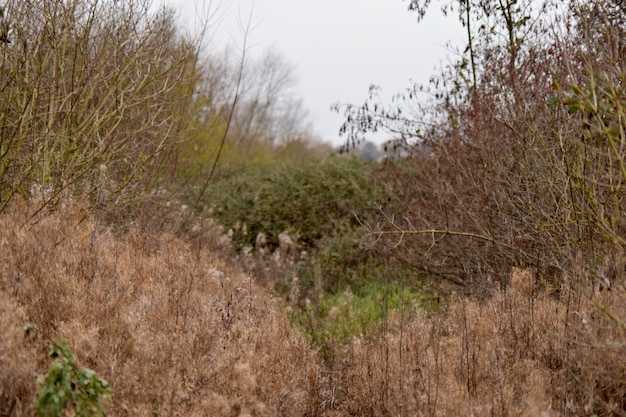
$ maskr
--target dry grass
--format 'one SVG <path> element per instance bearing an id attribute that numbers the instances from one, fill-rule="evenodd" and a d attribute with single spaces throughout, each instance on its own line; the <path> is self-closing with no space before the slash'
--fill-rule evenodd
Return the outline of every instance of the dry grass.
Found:
<path id="1" fill-rule="evenodd" d="M 66 337 L 81 366 L 92 368 L 116 389 L 109 409 L 113 416 L 159 415 L 200 416 L 426 416 L 468 415 L 483 416 L 537 416 L 624 415 L 626 400 L 626 331 L 615 321 L 626 317 L 626 297 L 623 291 L 589 293 L 587 298 L 570 283 L 557 295 L 535 288 L 530 271 L 514 271 L 509 289 L 497 292 L 484 301 L 454 296 L 444 311 L 429 314 L 418 311 L 392 314 L 380 329 L 335 349 L 328 362 L 323 364 L 314 348 L 290 325 L 284 304 L 231 264 L 222 260 L 216 247 L 190 244 L 167 234 L 152 235 L 132 230 L 122 238 L 101 227 L 79 203 L 67 201 L 55 211 L 29 221 L 27 205 L 15 202 L 0 220 L 0 417 L 33 415 L 36 376 L 48 372 L 48 342 Z"/>
<path id="2" fill-rule="evenodd" d="M 279 302 L 260 290 L 249 277 L 220 261 L 210 249 L 198 250 L 170 235 L 150 236 L 132 231 L 123 239 L 102 228 L 76 204 L 26 224 L 28 211 L 22 204 L 15 204 L 0 220 L 0 322 L 3 332 L 0 348 L 0 415 L 33 415 L 36 374 L 44 374 L 50 364 L 46 356 L 48 343 L 62 337 L 67 339 L 81 366 L 92 368 L 115 388 L 111 410 L 114 415 L 122 415 L 238 416 L 302 415 L 308 407 L 309 389 L 317 374 L 315 352 L 292 330 Z M 28 337 L 23 328 L 27 323 L 35 327 Z"/>
<path id="3" fill-rule="evenodd" d="M 532 288 L 532 277 L 528 271 L 514 271 L 510 288 L 496 293 L 487 300 L 482 302 L 459 298 L 452 301 L 444 311 L 431 316 L 421 313 L 393 317 L 385 331 L 356 341 L 345 355 L 347 394 L 343 408 L 348 415 L 378 416 L 393 415 L 445 416 L 449 415 L 498 416 L 545 416 L 624 415 L 626 403 L 626 332 L 612 319 L 598 310 L 592 300 L 578 295 L 569 288 L 563 289 L 560 299 Z M 593 299 L 621 317 L 626 317 L 626 294 L 604 292 L 594 294 Z"/>

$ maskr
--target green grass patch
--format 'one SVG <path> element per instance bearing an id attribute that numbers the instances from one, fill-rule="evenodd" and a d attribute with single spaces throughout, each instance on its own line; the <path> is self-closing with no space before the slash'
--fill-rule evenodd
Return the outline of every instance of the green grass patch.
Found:
<path id="1" fill-rule="evenodd" d="M 354 292 L 347 288 L 341 292 L 325 296 L 318 302 L 307 299 L 304 306 L 294 313 L 293 320 L 304 328 L 307 334 L 315 344 L 322 347 L 329 343 L 348 343 L 353 337 L 362 335 L 373 329 L 379 328 L 389 317 L 392 311 L 401 312 L 416 309 L 435 310 L 439 305 L 439 297 L 405 285 L 380 283 L 371 282 Z"/>

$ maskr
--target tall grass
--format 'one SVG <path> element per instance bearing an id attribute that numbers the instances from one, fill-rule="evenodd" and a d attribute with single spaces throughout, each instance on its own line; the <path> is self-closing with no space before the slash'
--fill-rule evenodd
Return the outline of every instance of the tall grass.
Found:
<path id="1" fill-rule="evenodd" d="M 626 293 L 599 292 L 588 298 L 580 296 L 573 283 L 565 285 L 559 297 L 533 289 L 531 271 L 517 270 L 512 275 L 513 284 L 509 289 L 496 292 L 486 302 L 457 297 L 443 312 L 431 315 L 422 312 L 395 315 L 381 331 L 355 340 L 342 358 L 346 381 L 342 415 L 409 415 L 442 416 L 452 415 L 501 416 L 517 415 L 540 416 L 624 415 L 626 404 L 626 334 L 618 324 L 595 307 L 600 302 L 624 318 Z"/>
<path id="2" fill-rule="evenodd" d="M 15 200 L 0 218 L 0 416 L 32 416 L 36 399 L 36 377 L 48 371 L 48 343 L 64 337 L 77 358 L 78 366 L 93 369 L 115 389 L 108 412 L 112 415 L 259 416 L 369 416 L 526 415 L 530 416 L 623 415 L 626 403 L 626 330 L 622 327 L 626 316 L 626 295 L 622 289 L 602 290 L 581 285 L 587 277 L 571 270 L 562 287 L 551 291 L 537 287 L 531 270 L 514 270 L 510 286 L 481 301 L 455 295 L 436 313 L 405 307 L 382 317 L 381 324 L 341 343 L 330 343 L 324 359 L 287 319 L 288 308 L 237 267 L 221 258 L 226 254 L 209 231 L 193 245 L 166 233 L 152 234 L 132 229 L 124 236 L 116 236 L 94 219 L 82 202 L 66 199 L 55 211 L 31 217 L 34 205 Z M 334 311 L 334 320 L 341 320 L 342 311 Z"/>
<path id="3" fill-rule="evenodd" d="M 29 222 L 30 209 L 23 203 L 14 203 L 0 219 L 0 319 L 4 333 L 0 343 L 0 415 L 32 415 L 35 402 L 35 377 L 47 372 L 47 344 L 61 337 L 67 339 L 81 367 L 90 367 L 115 388 L 111 415 L 304 415 L 312 382 L 316 381 L 317 369 L 316 354 L 296 332 L 292 331 L 278 301 L 259 289 L 250 277 L 219 259 L 210 247 L 196 248 L 170 235 L 149 235 L 133 230 L 121 239 L 98 225 L 79 202 L 67 201 L 65 207 Z"/>

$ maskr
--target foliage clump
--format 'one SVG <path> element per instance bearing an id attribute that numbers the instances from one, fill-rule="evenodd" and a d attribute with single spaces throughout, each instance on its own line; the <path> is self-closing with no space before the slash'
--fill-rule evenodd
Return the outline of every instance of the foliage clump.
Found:
<path id="1" fill-rule="evenodd" d="M 367 212 L 383 194 L 369 176 L 370 168 L 367 163 L 351 158 L 332 157 L 316 161 L 305 162 L 300 165 L 286 164 L 260 174 L 244 172 L 221 181 L 214 186 L 212 196 L 213 214 L 227 230 L 232 230 L 234 243 L 241 248 L 248 246 L 254 249 L 258 236 L 262 233 L 267 246 L 272 250 L 279 247 L 279 234 L 286 232 L 294 236 L 306 251 L 315 249 L 322 237 L 336 235 L 359 224 L 357 215 Z"/>
<path id="2" fill-rule="evenodd" d="M 213 215 L 229 232 L 238 249 L 256 249 L 258 262 L 264 262 L 261 258 L 274 252 L 285 256 L 287 248 L 291 251 L 283 262 L 296 261 L 292 268 L 283 269 L 282 275 L 269 278 L 276 288 L 299 310 L 294 313 L 295 321 L 301 324 L 316 343 L 322 345 L 329 340 L 345 342 L 350 338 L 377 326 L 390 310 L 417 306 L 434 309 L 438 303 L 423 284 L 419 274 L 390 259 L 384 252 L 374 250 L 362 239 L 366 232 L 365 224 L 374 216 L 377 207 L 388 200 L 384 189 L 379 186 L 373 173 L 378 169 L 376 164 L 353 158 L 332 157 L 299 165 L 287 164 L 265 172 L 246 172 L 218 182 L 213 187 Z M 390 293 L 406 292 L 407 302 L 403 304 L 396 303 Z M 339 309 L 350 311 L 333 319 L 328 318 L 326 311 Z M 286 238 L 295 240 L 290 248 L 284 247 Z"/>
<path id="3" fill-rule="evenodd" d="M 37 415 L 41 417 L 58 417 L 63 415 L 68 407 L 74 411 L 74 415 L 78 417 L 95 417 L 104 416 L 103 401 L 112 395 L 114 391 L 105 381 L 97 377 L 94 371 L 86 368 L 81 370 L 77 368 L 75 356 L 70 349 L 66 340 L 62 339 L 50 345 L 49 356 L 54 359 L 47 376 L 38 378 L 37 383 L 39 391 L 36 409 Z"/>

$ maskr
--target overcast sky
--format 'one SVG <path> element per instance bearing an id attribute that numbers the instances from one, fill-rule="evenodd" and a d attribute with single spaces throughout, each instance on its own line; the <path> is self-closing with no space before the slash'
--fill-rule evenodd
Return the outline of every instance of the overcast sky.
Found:
<path id="1" fill-rule="evenodd" d="M 417 23 L 417 15 L 407 11 L 407 0 L 224 0 L 222 18 L 215 37 L 216 42 L 241 43 L 242 37 L 237 28 L 238 15 L 246 21 L 252 10 L 252 30 L 248 41 L 252 46 L 252 53 L 260 54 L 268 48 L 277 49 L 294 67 L 299 93 L 310 113 L 312 125 L 319 136 L 335 144 L 342 143 L 337 133 L 344 117 L 329 110 L 335 102 L 360 104 L 366 99 L 370 83 L 382 86 L 383 96 L 388 97 L 410 85 L 410 80 L 426 83 L 435 67 L 450 54 L 445 45 L 450 39 L 460 46 L 463 42 L 463 31 L 456 17 L 443 18 L 436 3 L 432 6 L 424 21 Z M 194 27 L 194 0 L 166 0 L 178 9 L 181 20 L 188 28 Z"/>

